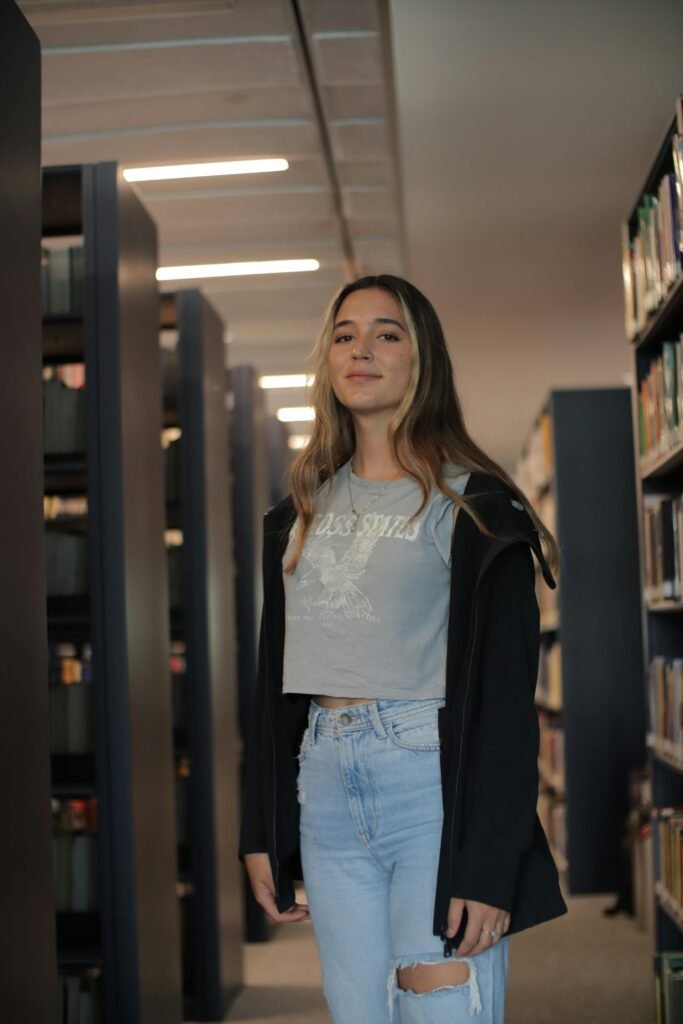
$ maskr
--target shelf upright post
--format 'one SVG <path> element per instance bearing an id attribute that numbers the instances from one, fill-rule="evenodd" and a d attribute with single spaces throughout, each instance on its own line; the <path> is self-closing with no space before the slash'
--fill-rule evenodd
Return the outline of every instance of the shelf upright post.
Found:
<path id="1" fill-rule="evenodd" d="M 265 401 L 253 367 L 244 365 L 230 368 L 227 372 L 231 399 L 230 438 L 232 471 L 234 479 L 233 494 L 234 552 L 236 568 L 236 610 L 238 665 L 238 713 L 240 736 L 246 742 L 257 670 L 257 638 L 262 606 L 262 550 L 263 516 L 269 505 L 270 484 L 268 476 Z M 254 898 L 244 869 L 245 939 L 249 941 L 265 941 L 271 936 L 270 923 L 263 910 Z M 244 767 L 243 758 L 239 771 L 242 790 Z"/>
<path id="2" fill-rule="evenodd" d="M 106 1024 L 166 1024 L 181 1020 L 180 950 L 175 861 L 175 824 L 167 576 L 164 543 L 164 501 L 158 337 L 157 242 L 155 225 L 115 163 L 82 167 L 83 228 L 85 248 L 85 344 L 88 451 L 91 615 L 100 827 L 100 863 Z"/>
<path id="3" fill-rule="evenodd" d="M 193 907 L 193 957 L 197 991 L 191 1014 L 201 1020 L 221 1021 L 242 984 L 242 944 L 243 916 L 240 867 L 236 852 L 239 815 L 238 779 L 236 641 L 232 518 L 225 381 L 225 359 L 222 321 L 197 289 L 177 293 L 179 376 L 179 416 L 182 432 L 181 455 L 181 516 L 183 527 L 183 601 L 187 664 L 189 745 L 191 758 L 189 824 L 194 890 Z"/>

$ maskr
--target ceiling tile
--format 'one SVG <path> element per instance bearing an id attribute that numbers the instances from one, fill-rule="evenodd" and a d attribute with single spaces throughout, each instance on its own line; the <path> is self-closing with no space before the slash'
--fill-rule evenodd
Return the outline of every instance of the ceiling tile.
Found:
<path id="1" fill-rule="evenodd" d="M 76 102 L 83 98 L 83 83 L 87 82 L 89 99 L 133 98 L 137 100 L 147 94 L 158 95 L 166 91 L 182 92 L 196 88 L 199 83 L 202 89 L 241 88 L 260 86 L 267 80 L 270 87 L 296 87 L 301 81 L 300 70 L 294 48 L 289 40 L 270 42 L 266 41 L 180 45 L 163 45 L 128 51 L 49 52 L 43 54 L 43 88 L 47 96 Z"/>
<path id="2" fill-rule="evenodd" d="M 326 86 L 321 90 L 326 114 L 331 119 L 362 117 L 387 117 L 387 104 L 384 84 L 375 84 Z"/>
<path id="3" fill-rule="evenodd" d="M 313 53 L 321 83 L 328 86 L 337 85 L 383 84 L 384 74 L 380 35 L 376 33 L 361 34 L 344 36 L 313 36 Z"/>
<path id="4" fill-rule="evenodd" d="M 378 30 L 379 22 L 376 0 L 346 0 L 342 3 L 337 0 L 301 0 L 301 6 L 308 32 L 320 32 L 352 30 Z"/>
<path id="5" fill-rule="evenodd" d="M 381 119 L 358 123 L 351 121 L 341 122 L 337 121 L 331 124 L 331 137 L 335 158 L 340 161 L 350 161 L 356 159 L 368 161 L 374 159 L 385 160 L 389 158 L 390 151 L 387 126 L 387 122 Z"/>
<path id="6" fill-rule="evenodd" d="M 288 34 L 291 25 L 286 0 L 260 0 L 256 3 L 225 0 L 195 0 L 191 2 L 149 4 L 136 1 L 128 4 L 121 3 L 114 5 L 84 0 L 80 3 L 47 3 L 43 1 L 20 0 L 19 5 L 39 32 L 43 46 L 112 45 L 163 39 L 181 39 L 272 34 Z"/>
<path id="7" fill-rule="evenodd" d="M 124 133 L 106 132 L 81 136 L 56 136 L 43 138 L 43 164 L 49 164 L 117 160 L 125 165 L 176 162 L 283 156 L 314 157 L 319 154 L 319 138 L 313 123 L 279 122 L 275 121 L 271 124 L 237 125 L 231 122 L 196 122 L 147 130 L 133 130 Z"/>
<path id="8" fill-rule="evenodd" d="M 46 98 L 42 110 L 43 134 L 47 136 L 90 133 L 105 130 L 121 130 L 199 121 L 232 121 L 286 119 L 312 119 L 313 111 L 308 93 L 301 85 L 275 88 L 266 87 L 235 89 L 226 88 L 213 91 L 204 90 L 198 82 L 197 88 L 184 93 L 179 92 L 142 96 L 133 104 L 130 99 L 82 98 L 75 102 Z"/>

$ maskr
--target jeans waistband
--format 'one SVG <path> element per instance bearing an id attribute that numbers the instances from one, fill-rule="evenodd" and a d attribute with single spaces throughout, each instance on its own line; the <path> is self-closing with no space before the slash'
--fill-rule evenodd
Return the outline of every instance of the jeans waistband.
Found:
<path id="1" fill-rule="evenodd" d="M 419 715 L 436 714 L 439 708 L 445 706 L 445 698 L 407 699 L 386 699 L 334 708 L 323 707 L 311 699 L 309 708 L 308 723 L 310 739 L 314 740 L 316 735 L 336 736 L 373 728 L 380 738 L 386 735 L 386 723 L 399 721 Z"/>

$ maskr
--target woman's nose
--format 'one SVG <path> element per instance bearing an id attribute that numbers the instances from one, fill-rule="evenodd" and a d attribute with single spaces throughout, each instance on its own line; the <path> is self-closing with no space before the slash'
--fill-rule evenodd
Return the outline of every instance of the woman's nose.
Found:
<path id="1" fill-rule="evenodd" d="M 352 354 L 353 358 L 369 358 L 371 355 L 371 345 L 368 339 L 358 336 L 353 344 Z"/>

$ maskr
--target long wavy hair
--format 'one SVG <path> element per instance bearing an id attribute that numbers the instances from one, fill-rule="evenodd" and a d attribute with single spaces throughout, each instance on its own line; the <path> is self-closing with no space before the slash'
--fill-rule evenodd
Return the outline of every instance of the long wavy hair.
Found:
<path id="1" fill-rule="evenodd" d="M 328 370 L 328 356 L 337 314 L 347 296 L 362 289 L 381 288 L 393 295 L 401 308 L 411 344 L 412 365 L 408 388 L 389 425 L 389 443 L 394 460 L 422 489 L 422 502 L 411 520 L 423 511 L 433 484 L 472 518 L 483 533 L 492 536 L 469 499 L 450 489 L 444 480 L 443 462 L 455 465 L 466 471 L 484 472 L 496 476 L 510 487 L 527 510 L 541 537 L 547 561 L 555 573 L 560 561 L 557 542 L 524 494 L 504 469 L 482 451 L 467 431 L 455 384 L 452 364 L 441 324 L 432 304 L 415 286 L 398 276 L 381 274 L 363 277 L 343 286 L 332 300 L 325 314 L 318 338 L 308 360 L 314 379 L 310 395 L 315 417 L 310 440 L 290 464 L 288 485 L 297 515 L 297 529 L 284 571 L 293 574 L 317 510 L 316 499 L 320 488 L 354 454 L 355 432 L 351 413 L 337 398 L 332 388 Z"/>

